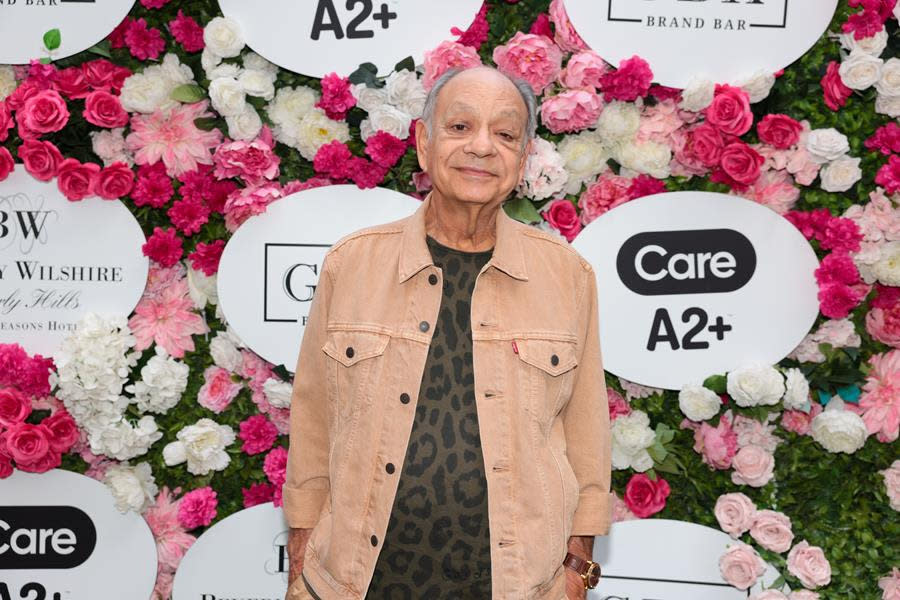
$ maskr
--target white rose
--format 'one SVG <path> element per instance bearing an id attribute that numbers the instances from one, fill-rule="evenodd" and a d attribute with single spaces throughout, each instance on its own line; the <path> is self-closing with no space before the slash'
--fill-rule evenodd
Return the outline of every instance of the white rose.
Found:
<path id="1" fill-rule="evenodd" d="M 570 175 L 564 192 L 568 194 L 577 194 L 581 189 L 582 185 L 607 169 L 608 156 L 605 149 L 594 132 L 590 131 L 583 131 L 577 134 L 565 136 L 558 146 L 558 152 L 565 162 L 564 166 Z"/>
<path id="2" fill-rule="evenodd" d="M 682 92 L 682 99 L 679 105 L 681 109 L 693 112 L 699 112 L 709 106 L 713 99 L 715 86 L 713 82 L 709 80 L 700 78 L 693 78 Z"/>
<path id="3" fill-rule="evenodd" d="M 652 467 L 652 460 L 646 449 L 654 443 L 655 435 L 653 431 L 649 426 L 649 417 L 643 411 L 635 410 L 631 414 L 617 417 L 611 425 L 612 449 L 612 464 L 615 469 L 624 469 L 631 468 L 639 472 L 645 471 Z"/>
<path id="4" fill-rule="evenodd" d="M 814 417 L 811 423 L 811 434 L 814 440 L 828 451 L 833 453 L 842 452 L 851 454 L 862 448 L 868 436 L 868 432 L 865 424 L 861 417 L 855 413 L 845 410 L 843 401 L 838 397 L 833 397 L 828 403 L 824 411 Z"/>
<path id="5" fill-rule="evenodd" d="M 762 101 L 768 96 L 775 83 L 775 78 L 774 74 L 762 71 L 758 71 L 753 75 L 740 81 L 737 85 L 743 89 L 748 93 L 750 103 L 756 103 Z"/>
<path id="6" fill-rule="evenodd" d="M 246 96 L 243 88 L 237 80 L 232 77 L 222 77 L 217 79 L 212 80 L 209 86 L 209 94 L 213 108 L 222 116 L 234 116 L 243 112 L 246 105 Z"/>
<path id="7" fill-rule="evenodd" d="M 751 364 L 732 371 L 728 373 L 726 386 L 728 394 L 732 397 L 739 406 L 746 407 L 777 404 L 785 392 L 784 378 L 778 370 L 771 366 L 759 364 Z"/>
<path id="8" fill-rule="evenodd" d="M 880 56 L 883 52 L 887 45 L 888 39 L 887 30 L 883 29 L 872 36 L 857 40 L 853 32 L 840 34 L 839 39 L 841 46 L 849 52 L 857 50 L 876 57 Z"/>
<path id="9" fill-rule="evenodd" d="M 153 504 L 158 493 L 158 488 L 155 482 L 150 465 L 146 462 L 142 462 L 132 467 L 125 463 L 111 466 L 106 470 L 103 481 L 112 494 L 117 510 L 122 513 L 126 513 L 129 509 L 141 515 L 147 508 Z"/>
<path id="10" fill-rule="evenodd" d="M 801 410 L 807 413 L 810 409 L 809 392 L 809 384 L 806 378 L 800 369 L 792 368 L 785 373 L 786 379 L 786 387 L 784 395 L 782 399 L 785 409 L 792 410 Z"/>
<path id="11" fill-rule="evenodd" d="M 346 122 L 332 120 L 320 109 L 316 108 L 305 115 L 298 126 L 296 133 L 296 147 L 302 156 L 308 160 L 312 161 L 320 147 L 334 140 L 346 142 L 350 139 L 349 126 Z"/>
<path id="12" fill-rule="evenodd" d="M 701 385 L 691 384 L 686 384 L 681 389 L 678 396 L 680 409 L 689 420 L 698 422 L 710 419 L 718 413 L 722 403 L 720 397 L 716 393 Z"/>
<path id="13" fill-rule="evenodd" d="M 670 174 L 670 165 L 672 156 L 671 149 L 668 145 L 648 140 L 636 143 L 626 142 L 619 145 L 614 152 L 615 159 L 624 167 L 633 170 L 639 173 L 648 174 L 657 179 L 666 179 Z"/>
<path id="14" fill-rule="evenodd" d="M 291 407 L 292 393 L 292 384 L 273 378 L 268 378 L 264 383 L 263 388 L 266 398 L 271 405 L 277 408 L 286 409 Z"/>
<path id="15" fill-rule="evenodd" d="M 5 98 L 15 90 L 18 84 L 15 78 L 15 73 L 11 65 L 0 65 L 0 101 L 4 100 Z"/>
<path id="16" fill-rule="evenodd" d="M 369 120 L 374 131 L 384 131 L 401 140 L 406 140 L 409 136 L 409 129 L 413 118 L 407 113 L 388 104 L 383 104 L 369 112 Z"/>
<path id="17" fill-rule="evenodd" d="M 124 109 L 129 112 L 137 112 L 145 114 L 151 113 L 158 109 L 164 109 L 178 104 L 168 96 L 172 92 L 163 77 L 149 73 L 135 73 L 124 80 L 120 95 L 120 101 Z"/>
<path id="18" fill-rule="evenodd" d="M 163 450 L 164 460 L 168 466 L 173 466 L 182 462 L 187 461 L 187 470 L 194 475 L 205 475 L 212 471 L 220 471 L 226 468 L 231 459 L 225 449 L 235 440 L 235 435 L 232 429 L 226 425 L 221 425 L 208 418 L 201 418 L 195 424 L 183 428 L 176 435 L 177 441 L 169 443 Z"/>
<path id="19" fill-rule="evenodd" d="M 273 99 L 275 94 L 274 83 L 274 78 L 267 72 L 256 70 L 245 69 L 237 79 L 247 95 L 261 97 L 268 101 Z"/>
<path id="20" fill-rule="evenodd" d="M 880 114 L 884 114 L 889 116 L 892 118 L 900 118 L 900 95 L 894 96 L 886 96 L 878 94 L 876 98 L 875 107 L 875 111 Z"/>
<path id="21" fill-rule="evenodd" d="M 216 334 L 210 342 L 209 351 L 214 363 L 218 366 L 228 371 L 233 372 L 237 371 L 242 363 L 242 355 L 232 339 L 220 332 Z"/>
<path id="22" fill-rule="evenodd" d="M 849 190 L 862 176 L 862 172 L 859 166 L 862 159 L 845 156 L 831 162 L 820 171 L 821 185 L 822 189 L 829 192 L 841 192 Z"/>
<path id="23" fill-rule="evenodd" d="M 205 44 L 213 53 L 226 58 L 238 56 L 246 44 L 243 35 L 239 22 L 227 17 L 215 17 L 205 26 L 203 34 Z"/>
<path id="24" fill-rule="evenodd" d="M 839 74 L 844 84 L 851 89 L 859 90 L 863 90 L 867 89 L 876 83 L 880 78 L 883 60 L 875 56 L 873 56 L 861 50 L 855 50 L 844 59 L 839 68 Z"/>
<path id="25" fill-rule="evenodd" d="M 602 142 L 608 146 L 612 146 L 626 140 L 631 140 L 640 126 L 640 109 L 633 103 L 614 101 L 604 107 L 597 122 L 596 132 Z"/>
<path id="26" fill-rule="evenodd" d="M 248 51 L 242 55 L 242 61 L 245 69 L 252 70 L 261 71 L 270 75 L 274 81 L 278 72 L 278 66 L 270 62 L 258 54 L 252 51 Z"/>
<path id="27" fill-rule="evenodd" d="M 836 160 L 848 152 L 850 148 L 848 139 L 845 135 L 833 128 L 827 128 L 823 129 L 816 129 L 809 132 L 806 141 L 806 147 L 811 156 L 812 160 L 820 164 Z"/>
<path id="28" fill-rule="evenodd" d="M 883 284 L 889 286 L 900 286 L 900 241 L 893 241 L 881 245 L 881 257 L 873 266 L 872 270 L 875 277 Z"/>
<path id="29" fill-rule="evenodd" d="M 367 112 L 370 112 L 378 107 L 388 103 L 388 98 L 387 91 L 383 88 L 377 88 L 369 87 L 363 83 L 351 85 L 351 92 L 357 100 L 357 106 Z"/>
<path id="30" fill-rule="evenodd" d="M 246 103 L 244 111 L 237 115 L 224 117 L 228 126 L 228 135 L 233 139 L 247 141 L 254 139 L 259 133 L 262 127 L 262 122 L 260 117 L 255 108 L 251 104 Z"/>
<path id="31" fill-rule="evenodd" d="M 889 96 L 896 96 L 900 95 L 900 59 L 894 57 L 885 62 L 881 72 L 881 76 L 879 80 L 875 85 L 876 90 L 880 95 Z"/>
<path id="32" fill-rule="evenodd" d="M 195 307 L 202 310 L 208 303 L 217 304 L 218 300 L 216 284 L 217 280 L 217 274 L 208 276 L 202 271 L 189 267 L 187 271 L 187 278 L 190 297 L 194 303 Z M 229 127 L 229 136 L 235 139 L 242 139 L 231 135 L 231 127 Z"/>
<path id="33" fill-rule="evenodd" d="M 427 94 L 415 71 L 404 70 L 392 73 L 387 79 L 385 89 L 390 103 L 413 118 L 421 118 Z"/>

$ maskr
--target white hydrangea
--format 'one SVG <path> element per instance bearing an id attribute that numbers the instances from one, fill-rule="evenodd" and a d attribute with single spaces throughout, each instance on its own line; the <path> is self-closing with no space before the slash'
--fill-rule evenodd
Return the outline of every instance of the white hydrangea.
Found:
<path id="1" fill-rule="evenodd" d="M 843 49 L 849 52 L 857 50 L 873 56 L 878 57 L 882 54 L 886 47 L 888 42 L 888 35 L 886 29 L 883 29 L 874 35 L 857 40 L 853 32 L 840 34 L 838 38 Z"/>
<path id="2" fill-rule="evenodd" d="M 785 385 L 783 376 L 779 371 L 770 365 L 758 364 L 751 364 L 727 373 L 726 390 L 739 406 L 746 407 L 777 404 L 785 392 Z"/>
<path id="3" fill-rule="evenodd" d="M 682 93 L 682 98 L 678 108 L 693 112 L 699 112 L 708 107 L 711 103 L 714 97 L 715 84 L 711 81 L 707 79 L 694 77 L 688 84 Z"/>
<path id="4" fill-rule="evenodd" d="M 686 384 L 681 389 L 678 396 L 680 409 L 689 420 L 698 422 L 710 419 L 718 413 L 722 403 L 720 397 L 713 391 L 701 385 L 693 384 Z"/>
<path id="5" fill-rule="evenodd" d="M 268 378 L 264 383 L 263 388 L 267 400 L 273 407 L 286 409 L 291 407 L 292 391 L 292 385 L 288 383 L 275 378 Z"/>
<path id="6" fill-rule="evenodd" d="M 320 96 L 314 89 L 304 86 L 278 88 L 274 99 L 266 105 L 266 112 L 273 125 L 273 134 L 277 140 L 296 148 L 298 129 L 304 117 L 312 111 Z"/>
<path id="7" fill-rule="evenodd" d="M 0 101 L 4 100 L 5 98 L 15 90 L 18 84 L 15 77 L 15 73 L 13 67 L 10 65 L 0 65 Z"/>
<path id="8" fill-rule="evenodd" d="M 849 190 L 855 183 L 861 179 L 862 173 L 860 166 L 861 159 L 847 156 L 844 156 L 830 162 L 820 171 L 821 185 L 822 189 L 829 192 L 841 192 Z"/>
<path id="9" fill-rule="evenodd" d="M 756 103 L 761 101 L 769 96 L 771 90 L 775 83 L 776 79 L 773 73 L 762 71 L 757 71 L 756 73 L 737 82 L 737 85 L 743 89 L 748 93 L 750 103 Z"/>
<path id="10" fill-rule="evenodd" d="M 665 179 L 669 177 L 672 152 L 669 145 L 648 140 L 640 142 L 625 142 L 616 146 L 613 152 L 614 158 L 625 168 L 630 169 L 638 173 L 647 174 L 658 179 Z"/>
<path id="11" fill-rule="evenodd" d="M 95 454 L 104 454 L 118 460 L 127 460 L 144 455 L 155 442 L 162 438 L 162 434 L 152 416 L 146 415 L 139 419 L 136 426 L 120 416 L 116 422 L 102 426 L 91 425 L 87 427 L 91 452 Z"/>
<path id="12" fill-rule="evenodd" d="M 238 56 L 246 44 L 240 24 L 235 20 L 228 17 L 214 17 L 204 28 L 203 36 L 205 45 L 214 54 L 226 58 Z"/>
<path id="13" fill-rule="evenodd" d="M 858 49 L 851 52 L 842 62 L 839 68 L 839 74 L 842 81 L 847 87 L 857 90 L 865 90 L 872 86 L 880 79 L 883 63 L 882 59 Z"/>
<path id="14" fill-rule="evenodd" d="M 388 102 L 414 119 L 422 116 L 427 93 L 416 71 L 403 70 L 394 72 L 387 78 L 385 88 Z"/>
<path id="15" fill-rule="evenodd" d="M 564 166 L 569 175 L 567 184 L 563 191 L 567 194 L 577 194 L 585 183 L 593 179 L 608 168 L 607 161 L 609 157 L 604 146 L 594 131 L 583 131 L 576 134 L 565 136 L 558 146 L 557 151 L 564 161 Z"/>
<path id="16" fill-rule="evenodd" d="M 537 200 L 548 199 L 563 190 L 567 182 L 568 176 L 562 156 L 557 152 L 553 143 L 538 137 L 533 140 L 532 151 L 526 160 L 525 172 L 517 190 L 521 195 Z"/>
<path id="17" fill-rule="evenodd" d="M 296 148 L 305 159 L 312 161 L 321 146 L 336 140 L 345 143 L 350 140 L 349 126 L 346 122 L 332 120 L 320 108 L 313 108 L 301 120 L 294 134 L 296 137 L 293 144 L 283 140 L 287 144 Z"/>
<path id="18" fill-rule="evenodd" d="M 163 457 L 166 464 L 171 467 L 187 461 L 187 470 L 193 475 L 205 475 L 212 471 L 220 471 L 225 469 L 230 462 L 230 457 L 225 449 L 236 440 L 234 432 L 228 425 L 221 425 L 208 418 L 201 418 L 193 425 L 187 426 L 180 430 L 176 435 L 177 440 L 166 445 L 163 451 Z"/>
<path id="19" fill-rule="evenodd" d="M 634 103 L 614 101 L 605 106 L 597 121 L 596 132 L 602 142 L 610 148 L 624 141 L 631 140 L 639 129 L 640 123 L 640 109 Z"/>
<path id="20" fill-rule="evenodd" d="M 654 443 L 655 437 L 654 431 L 649 427 L 649 416 L 645 412 L 638 410 L 633 410 L 630 414 L 617 417 L 611 425 L 612 450 L 611 455 L 613 468 L 621 470 L 630 468 L 641 473 L 653 467 L 653 461 L 646 449 Z"/>
<path id="21" fill-rule="evenodd" d="M 872 271 L 875 278 L 883 284 L 889 286 L 900 286 L 900 241 L 893 241 L 881 245 L 881 255 L 879 259 L 872 267 Z"/>
<path id="22" fill-rule="evenodd" d="M 786 382 L 784 395 L 782 399 L 785 409 L 792 410 L 800 410 L 805 412 L 809 411 L 811 406 L 809 398 L 809 385 L 808 381 L 800 369 L 794 368 L 789 368 L 785 374 Z"/>
<path id="23" fill-rule="evenodd" d="M 188 365 L 170 356 L 167 351 L 157 344 L 154 355 L 141 370 L 141 380 L 124 388 L 134 395 L 134 402 L 142 412 L 151 412 L 159 414 L 164 414 L 179 402 L 186 388 L 190 369 Z"/>
<path id="24" fill-rule="evenodd" d="M 369 111 L 369 116 L 366 120 L 369 124 L 368 135 L 360 135 L 366 141 L 370 135 L 378 131 L 383 131 L 388 133 L 399 139 L 404 140 L 409 137 L 409 131 L 412 120 L 411 114 L 389 104 L 384 104 Z"/>
<path id="25" fill-rule="evenodd" d="M 828 403 L 825 409 L 811 421 L 811 434 L 814 440 L 829 452 L 835 453 L 842 452 L 851 454 L 862 448 L 868 436 L 867 428 L 862 418 L 855 413 L 845 409 L 843 401 L 838 397 L 833 397 Z"/>
<path id="26" fill-rule="evenodd" d="M 126 111 L 148 114 L 158 110 L 165 110 L 178 106 L 178 102 L 170 97 L 172 91 L 177 87 L 184 84 L 195 83 L 193 73 L 189 66 L 182 64 L 176 54 L 167 53 L 160 64 L 147 66 L 143 71 L 133 74 L 124 80 L 120 95 L 120 102 Z"/>
<path id="27" fill-rule="evenodd" d="M 155 482 L 150 465 L 146 462 L 131 466 L 126 463 L 110 466 L 105 472 L 103 481 L 112 494 L 117 510 L 123 514 L 130 510 L 142 515 L 145 510 L 155 503 L 155 499 L 158 493 L 158 488 Z"/>
<path id="28" fill-rule="evenodd" d="M 835 160 L 846 154 L 850 150 L 849 141 L 845 135 L 833 128 L 824 128 L 810 131 L 806 139 L 806 148 L 810 155 L 813 161 L 821 164 Z"/>

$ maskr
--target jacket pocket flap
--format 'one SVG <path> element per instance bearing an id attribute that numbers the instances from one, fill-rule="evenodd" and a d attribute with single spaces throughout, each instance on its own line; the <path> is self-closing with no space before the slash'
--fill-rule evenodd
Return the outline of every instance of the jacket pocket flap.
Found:
<path id="1" fill-rule="evenodd" d="M 332 330 L 327 332 L 327 340 L 322 350 L 331 357 L 348 367 L 353 365 L 362 360 L 380 355 L 384 352 L 390 338 L 389 334 L 358 330 Z"/>
<path id="2" fill-rule="evenodd" d="M 576 349 L 576 343 L 571 341 L 533 338 L 515 339 L 518 350 L 518 355 L 521 360 L 538 368 L 553 376 L 561 374 L 577 366 Z"/>

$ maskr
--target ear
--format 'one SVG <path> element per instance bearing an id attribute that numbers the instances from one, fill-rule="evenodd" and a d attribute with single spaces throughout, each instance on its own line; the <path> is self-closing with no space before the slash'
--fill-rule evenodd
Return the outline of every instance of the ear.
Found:
<path id="1" fill-rule="evenodd" d="M 427 172 L 428 156 L 428 138 L 425 124 L 421 118 L 416 123 L 415 131 L 416 149 L 418 163 L 422 171 Z"/>

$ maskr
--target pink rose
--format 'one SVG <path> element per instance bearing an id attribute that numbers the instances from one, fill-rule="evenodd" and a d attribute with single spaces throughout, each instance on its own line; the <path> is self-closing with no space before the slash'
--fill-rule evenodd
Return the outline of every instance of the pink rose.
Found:
<path id="1" fill-rule="evenodd" d="M 618 391 L 611 387 L 607 387 L 607 392 L 609 415 L 610 421 L 614 421 L 618 416 L 626 416 L 632 413 L 630 406 L 623 396 Z"/>
<path id="2" fill-rule="evenodd" d="M 706 167 L 713 167 L 719 165 L 724 147 L 724 142 L 720 133 L 717 129 L 708 123 L 704 123 L 689 130 L 687 140 L 685 146 L 685 154 L 694 158 Z"/>
<path id="3" fill-rule="evenodd" d="M 71 201 L 79 201 L 95 193 L 96 182 L 100 171 L 100 165 L 93 163 L 80 163 L 77 159 L 69 158 L 62 161 L 59 166 L 57 178 L 57 184 L 60 191 Z"/>
<path id="4" fill-rule="evenodd" d="M 882 600 L 900 600 L 900 569 L 894 567 L 889 575 L 878 579 L 878 585 L 882 590 Z"/>
<path id="5" fill-rule="evenodd" d="M 571 132 L 579 131 L 595 124 L 603 108 L 603 104 L 600 98 L 595 92 L 578 89 L 568 90 L 544 100 L 541 106 L 541 120 L 552 133 Z"/>
<path id="6" fill-rule="evenodd" d="M 101 58 L 84 63 L 81 65 L 86 81 L 94 90 L 115 91 L 120 90 L 123 82 L 127 77 L 131 75 L 131 71 L 126 67 L 118 66 L 106 59 Z"/>
<path id="7" fill-rule="evenodd" d="M 187 531 L 199 527 L 209 525 L 217 514 L 217 493 L 208 486 L 193 490 L 184 495 L 178 503 L 178 521 Z"/>
<path id="8" fill-rule="evenodd" d="M 425 52 L 424 61 L 425 72 L 422 81 L 423 86 L 426 90 L 430 90 L 438 78 L 450 69 L 464 69 L 481 65 L 482 61 L 476 50 L 469 46 L 450 41 L 444 41 L 434 49 Z"/>
<path id="9" fill-rule="evenodd" d="M 789 517 L 782 513 L 770 510 L 762 510 L 757 512 L 749 534 L 763 547 L 771 551 L 780 553 L 785 552 L 790 548 L 793 541 L 792 523 Z"/>
<path id="10" fill-rule="evenodd" d="M 714 513 L 721 529 L 736 539 L 748 530 L 753 524 L 757 511 L 756 507 L 752 500 L 741 492 L 722 494 L 716 501 Z"/>
<path id="11" fill-rule="evenodd" d="M 604 213 L 630 200 L 629 190 L 631 182 L 628 178 L 611 174 L 605 174 L 598 177 L 596 181 L 588 186 L 579 198 L 578 203 L 581 213 L 581 221 L 585 226 Z"/>
<path id="12" fill-rule="evenodd" d="M 822 549 L 816 546 L 811 546 L 804 540 L 797 544 L 790 550 L 787 560 L 787 567 L 789 572 L 800 580 L 804 587 L 812 589 L 830 584 L 831 578 L 831 569 Z"/>
<path id="13" fill-rule="evenodd" d="M 794 119 L 783 114 L 767 114 L 757 125 L 757 130 L 760 140 L 779 149 L 787 149 L 797 144 L 799 140 L 802 129 L 802 125 Z"/>
<path id="14" fill-rule="evenodd" d="M 644 472 L 633 475 L 627 484 L 623 500 L 630 510 L 639 518 L 646 518 L 661 511 L 665 508 L 667 498 L 670 494 L 670 487 L 666 480 L 658 475 L 655 481 L 650 479 Z"/>
<path id="15" fill-rule="evenodd" d="M 551 226 L 556 229 L 570 242 L 575 238 L 582 228 L 582 225 L 578 217 L 577 212 L 574 206 L 570 201 L 563 199 L 559 199 L 551 202 L 546 210 L 541 211 L 542 215 Z"/>
<path id="16" fill-rule="evenodd" d="M 5 180 L 14 169 L 15 163 L 10 151 L 4 147 L 0 146 L 0 181 Z"/>
<path id="17" fill-rule="evenodd" d="M 740 449 L 734 457 L 732 464 L 735 470 L 732 474 L 732 481 L 737 484 L 745 484 L 754 487 L 761 487 L 770 481 L 774 473 L 774 458 L 772 454 L 756 445 L 749 445 Z"/>
<path id="18" fill-rule="evenodd" d="M 84 73 L 82 67 L 69 67 L 55 71 L 51 77 L 53 88 L 61 93 L 71 99 L 78 99 L 86 97 L 90 90 L 89 86 L 84 77 Z"/>
<path id="19" fill-rule="evenodd" d="M 721 574 L 725 581 L 737 589 L 746 590 L 753 586 L 759 577 L 765 573 L 766 567 L 764 562 L 755 549 L 744 543 L 739 542 L 729 546 L 720 558 L 719 565 Z"/>
<path id="20" fill-rule="evenodd" d="M 207 368 L 204 372 L 205 383 L 199 388 L 197 399 L 199 404 L 217 414 L 221 413 L 227 407 L 242 388 L 242 384 L 232 380 L 230 372 L 214 365 Z"/>
<path id="21" fill-rule="evenodd" d="M 134 173 L 128 165 L 122 162 L 116 162 L 100 170 L 97 178 L 96 187 L 96 194 L 102 198 L 109 200 L 119 199 L 128 195 L 132 189 L 134 184 Z"/>
<path id="22" fill-rule="evenodd" d="M 550 19 L 555 27 L 555 34 L 554 39 L 558 46 L 567 52 L 576 52 L 588 49 L 587 45 L 579 35 L 571 23 L 568 16 L 564 5 L 563 0 L 552 0 L 548 11 Z"/>
<path id="23" fill-rule="evenodd" d="M 63 453 L 68 452 L 72 447 L 80 438 L 80 432 L 73 418 L 65 409 L 60 409 L 45 419 L 40 423 L 49 430 L 51 435 L 49 439 L 50 447 L 54 452 Z"/>
<path id="24" fill-rule="evenodd" d="M 15 424 L 23 422 L 31 412 L 32 408 L 30 399 L 17 389 L 9 387 L 0 388 L 0 426 L 10 428 Z"/>
<path id="25" fill-rule="evenodd" d="M 707 121 L 724 133 L 739 136 L 749 131 L 753 121 L 753 115 L 750 108 L 749 95 L 743 89 L 725 84 L 724 85 L 716 84 L 713 102 L 704 111 L 706 115 Z"/>
<path id="26" fill-rule="evenodd" d="M 500 71 L 509 76 L 524 80 L 530 85 L 536 95 L 540 95 L 546 87 L 554 81 L 560 73 L 563 54 L 559 47 L 546 37 L 532 34 L 526 34 L 519 31 L 506 44 L 495 48 L 493 54 L 493 59 Z"/>
<path id="27" fill-rule="evenodd" d="M 730 468 L 738 446 L 737 437 L 730 420 L 730 412 L 725 414 L 720 418 L 719 423 L 716 427 L 711 427 L 708 423 L 704 422 L 698 425 L 686 419 L 681 424 L 681 428 L 688 428 L 694 430 L 694 450 L 700 454 L 703 462 L 707 464 L 712 469 L 724 470 Z"/>
<path id="28" fill-rule="evenodd" d="M 36 425 L 24 422 L 18 422 L 11 425 L 8 430 L 5 438 L 7 451 L 20 467 L 24 464 L 33 464 L 42 461 L 47 454 L 51 452 L 50 441 L 52 433 L 45 425 Z"/>
<path id="29" fill-rule="evenodd" d="M 122 127 L 128 124 L 129 120 L 129 115 L 123 108 L 118 97 L 111 94 L 105 91 L 93 91 L 86 97 L 85 104 L 84 117 L 90 123 L 100 127 L 109 128 Z"/>
<path id="30" fill-rule="evenodd" d="M 43 141 L 32 139 L 26 139 L 16 152 L 24 164 L 25 168 L 32 176 L 41 181 L 48 181 L 56 177 L 59 167 L 63 160 L 61 153 L 54 144 L 48 141 Z"/>
<path id="31" fill-rule="evenodd" d="M 582 88 L 591 87 L 596 89 L 600 87 L 603 75 L 609 70 L 609 66 L 601 57 L 591 50 L 587 50 L 574 55 L 569 60 L 566 66 L 562 71 L 559 78 L 560 83 L 567 88 Z"/>
<path id="32" fill-rule="evenodd" d="M 847 100 L 852 94 L 852 90 L 844 84 L 839 73 L 840 64 L 836 61 L 832 61 L 827 66 L 826 73 L 820 82 L 823 90 L 825 104 L 833 111 L 837 111 L 838 109 L 846 104 Z"/>
<path id="33" fill-rule="evenodd" d="M 733 182 L 745 187 L 753 183 L 759 178 L 762 166 L 765 160 L 760 154 L 744 142 L 739 141 L 727 145 L 723 150 L 720 163 L 721 171 Z"/>
<path id="34" fill-rule="evenodd" d="M 50 89 L 38 92 L 26 100 L 21 108 L 17 111 L 16 116 L 19 126 L 19 133 L 22 138 L 34 138 L 46 133 L 60 131 L 66 124 L 69 117 L 69 112 L 65 101 L 57 91 Z"/>
<path id="35" fill-rule="evenodd" d="M 11 111 L 5 100 L 0 100 L 0 142 L 5 141 L 8 136 L 8 130 L 13 126 L 14 122 Z"/>

